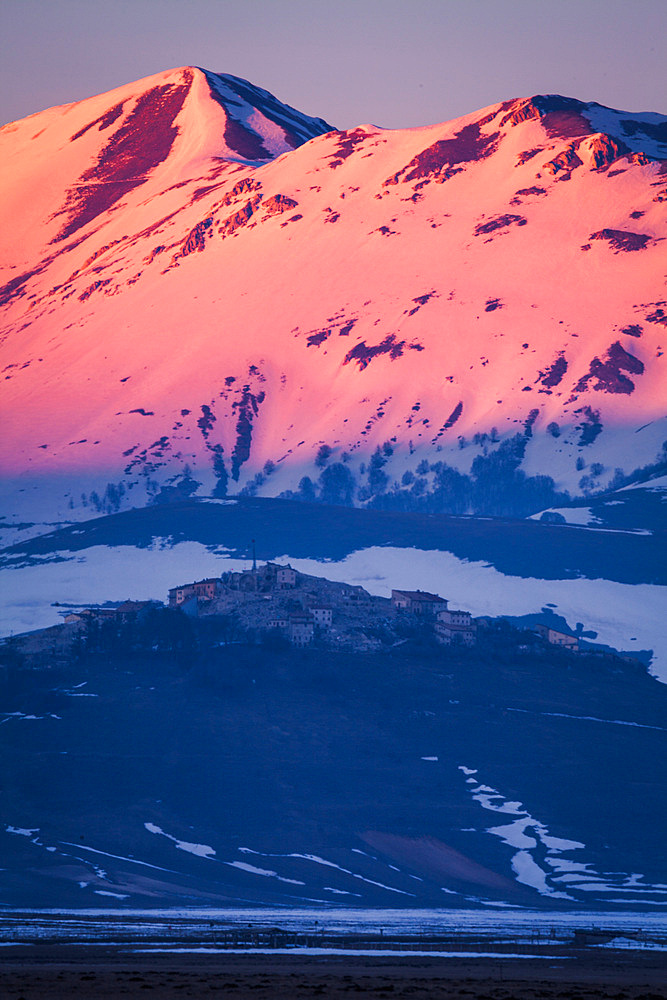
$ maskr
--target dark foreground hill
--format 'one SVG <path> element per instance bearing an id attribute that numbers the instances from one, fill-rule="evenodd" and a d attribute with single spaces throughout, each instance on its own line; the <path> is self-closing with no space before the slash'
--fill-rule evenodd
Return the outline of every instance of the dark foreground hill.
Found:
<path id="1" fill-rule="evenodd" d="M 417 630 L 401 645 L 381 654 L 356 655 L 236 644 L 199 651 L 185 641 L 173 652 L 86 654 L 52 670 L 5 669 L 0 727 L 3 808 L 1 902 L 10 906 L 329 904 L 385 907 L 511 905 L 612 908 L 665 905 L 665 714 L 667 690 L 634 663 L 530 648 L 523 635 L 502 624 L 492 627 L 475 650 L 454 652 L 433 647 Z"/>

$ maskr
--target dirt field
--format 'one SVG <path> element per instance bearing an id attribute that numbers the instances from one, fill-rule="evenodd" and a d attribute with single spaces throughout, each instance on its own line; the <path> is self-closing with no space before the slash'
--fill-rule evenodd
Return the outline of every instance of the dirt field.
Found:
<path id="1" fill-rule="evenodd" d="M 615 1000 L 660 1000 L 667 997 L 667 958 L 666 954 L 621 952 L 560 954 L 546 960 L 399 958 L 294 958 L 286 956 L 190 955 L 122 955 L 99 948 L 64 947 L 19 954 L 25 949 L 5 948 L 0 959 L 0 996 L 5 1000 L 113 1000 L 153 996 L 162 1000 L 227 996 L 242 1000 L 330 998 L 336 1000 L 353 996 L 417 1000 L 429 998 L 464 998 L 471 1000 L 587 1000 L 594 997 Z"/>

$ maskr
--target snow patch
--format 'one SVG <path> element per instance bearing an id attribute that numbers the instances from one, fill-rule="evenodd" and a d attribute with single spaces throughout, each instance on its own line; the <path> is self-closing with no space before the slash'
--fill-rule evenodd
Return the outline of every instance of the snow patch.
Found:
<path id="1" fill-rule="evenodd" d="M 561 515 L 567 523 L 571 525 L 586 526 L 596 525 L 597 521 L 590 507 L 557 507 L 549 508 L 549 512 Z M 541 514 L 532 515 L 532 519 L 539 519 Z"/>
<path id="2" fill-rule="evenodd" d="M 174 842 L 175 846 L 179 849 L 203 858 L 212 858 L 216 853 L 212 847 L 206 845 L 182 841 L 164 832 L 161 828 L 150 822 L 145 822 L 144 826 L 147 831 L 151 833 L 163 836 Z"/>
<path id="3" fill-rule="evenodd" d="M 414 894 L 387 885 L 367 878 L 361 875 L 316 855 L 297 853 L 281 854 L 265 853 L 246 848 L 239 848 L 244 853 L 263 857 L 274 858 L 291 858 L 303 860 L 334 869 L 361 881 L 368 884 L 373 885 L 391 892 L 409 896 L 414 896 Z"/>
<path id="4" fill-rule="evenodd" d="M 283 877 L 274 871 L 263 869 L 238 861 L 225 861 L 224 864 L 252 874 L 268 877 L 277 878 L 279 881 L 296 885 L 306 885 L 303 881 Z"/>
<path id="5" fill-rule="evenodd" d="M 37 716 L 33 714 L 26 714 L 18 712 L 13 712 L 11 713 L 6 713 L 2 719 L 0 719 L 0 725 L 10 721 L 13 719 L 17 721 L 40 721 L 51 718 L 61 721 L 61 717 L 55 714 L 51 713 L 41 716 Z"/>
<path id="6" fill-rule="evenodd" d="M 574 892 L 615 892 L 635 895 L 635 901 L 657 903 L 651 896 L 667 894 L 662 884 L 645 884 L 643 874 L 598 874 L 590 864 L 573 861 L 560 855 L 585 849 L 586 845 L 581 842 L 551 835 L 545 825 L 531 816 L 519 802 L 508 802 L 501 793 L 484 785 L 469 786 L 470 778 L 466 778 L 466 784 L 471 795 L 487 811 L 508 812 L 519 817 L 509 824 L 487 828 L 486 832 L 500 838 L 502 842 L 514 849 L 511 865 L 517 881 L 533 888 L 541 895 L 552 898 L 575 900 Z M 460 764 L 458 769 L 465 775 L 472 770 Z M 561 891 L 566 886 L 569 893 Z M 544 866 L 537 862 L 537 855 Z"/>
<path id="7" fill-rule="evenodd" d="M 553 960 L 553 955 L 475 951 L 433 951 L 389 949 L 362 949 L 301 947 L 267 949 L 257 948 L 220 948 L 204 947 L 183 947 L 167 948 L 163 947 L 136 949 L 132 949 L 131 953 L 138 954 L 172 953 L 238 955 L 258 954 L 291 956 L 296 955 L 304 956 L 389 957 L 418 957 L 487 959 L 503 960 L 522 959 L 544 959 Z M 564 956 L 559 956 L 559 961 L 564 960 Z"/>
<path id="8" fill-rule="evenodd" d="M 667 732 L 667 728 L 644 724 L 623 720 L 614 720 L 604 719 L 597 717 L 571 715 L 566 713 L 544 712 L 536 712 L 524 709 L 512 708 L 508 708 L 507 711 L 518 712 L 526 714 L 535 714 L 548 717 L 563 718 L 581 721 L 591 721 L 599 723 L 624 726 L 658 731 L 663 732 Z"/>

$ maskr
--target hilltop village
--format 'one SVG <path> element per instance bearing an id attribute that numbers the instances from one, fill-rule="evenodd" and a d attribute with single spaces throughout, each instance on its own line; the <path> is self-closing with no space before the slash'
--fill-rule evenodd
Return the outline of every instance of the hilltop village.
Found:
<path id="1" fill-rule="evenodd" d="M 393 590 L 391 599 L 371 595 L 362 587 L 300 573 L 290 566 L 269 562 L 246 571 L 223 573 L 220 578 L 210 578 L 171 588 L 168 597 L 169 605 L 195 617 L 224 614 L 236 616 L 244 630 L 279 633 L 294 647 L 310 646 L 316 639 L 336 647 L 350 647 L 366 651 L 380 648 L 382 641 L 376 636 L 379 629 L 391 634 L 405 617 L 414 617 L 430 624 L 438 641 L 445 645 L 458 644 L 472 647 L 476 640 L 476 625 L 469 611 L 449 609 L 447 599 L 428 592 Z"/>
<path id="2" fill-rule="evenodd" d="M 448 599 L 430 592 L 392 589 L 391 599 L 372 595 L 361 586 L 337 582 L 297 571 L 290 564 L 266 563 L 249 569 L 194 581 L 170 588 L 166 608 L 179 612 L 204 627 L 208 624 L 232 642 L 241 636 L 252 641 L 276 641 L 297 648 L 306 648 L 316 644 L 347 651 L 370 652 L 406 642 L 416 629 L 442 646 L 469 648 L 477 645 L 480 630 L 488 629 L 492 618 L 473 618 L 470 611 L 450 607 Z M 105 627 L 139 625 L 148 615 L 166 607 L 157 601 L 127 601 L 117 606 L 77 610 L 64 616 L 65 624 L 78 626 L 89 632 Z M 540 624 L 533 626 L 532 633 L 548 644 L 576 652 L 580 646 L 576 636 Z"/>
<path id="3" fill-rule="evenodd" d="M 400 648 L 445 649 L 478 655 L 483 658 L 526 656 L 550 657 L 576 654 L 629 661 L 643 671 L 646 666 L 634 657 L 588 642 L 580 632 L 565 631 L 566 623 L 555 615 L 548 625 L 536 615 L 513 624 L 501 618 L 473 617 L 470 611 L 451 606 L 447 597 L 425 591 L 392 589 L 390 598 L 372 595 L 361 586 L 338 582 L 300 572 L 288 564 L 269 562 L 258 566 L 253 559 L 252 568 L 185 583 L 169 589 L 166 603 L 155 600 L 130 600 L 98 606 L 61 607 L 62 624 L 0 640 L 0 666 L 52 667 L 100 655 L 118 658 L 167 654 L 185 662 L 224 647 L 263 647 L 272 649 L 328 650 L 331 654 L 380 653 Z"/>

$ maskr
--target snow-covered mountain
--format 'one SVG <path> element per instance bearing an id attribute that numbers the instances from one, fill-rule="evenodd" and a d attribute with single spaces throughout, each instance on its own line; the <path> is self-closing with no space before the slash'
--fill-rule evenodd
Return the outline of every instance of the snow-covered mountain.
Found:
<path id="1" fill-rule="evenodd" d="M 0 563 L 6 582 L 0 617 L 3 633 L 54 624 L 59 605 L 166 596 L 168 586 L 246 564 L 251 537 L 266 558 L 288 559 L 300 570 L 362 585 L 383 597 L 397 586 L 435 590 L 478 615 L 556 616 L 572 629 L 644 660 L 664 681 L 667 643 L 663 621 L 665 408 L 667 117 L 623 113 L 556 95 L 507 101 L 446 124 L 395 132 L 366 125 L 341 133 L 238 78 L 183 67 L 0 129 L 2 265 L 3 489 Z M 0 837 L 7 859 L 2 898 L 12 905 L 331 902 L 376 906 L 664 906 L 663 772 L 664 690 L 636 661 L 534 659 L 516 638 L 513 649 L 450 657 L 416 645 L 367 656 L 215 646 L 185 665 L 127 649 L 114 660 L 83 651 L 42 671 L 15 669 L 16 644 L 5 640 L 0 736 L 13 765 Z M 534 520 L 428 516 L 432 512 L 534 515 Z M 273 498 L 287 492 L 300 498 L 389 509 L 357 510 Z M 639 466 L 652 483 L 619 489 Z"/>
<path id="2" fill-rule="evenodd" d="M 203 494 L 245 491 L 276 495 L 309 478 L 301 493 L 360 503 L 400 490 L 404 507 L 438 488 L 451 490 L 453 509 L 486 509 L 470 496 L 470 485 L 498 475 L 552 476 L 554 485 L 535 479 L 523 506 L 529 512 L 555 505 L 555 491 L 589 492 L 659 458 L 667 432 L 665 411 L 667 116 L 629 113 L 554 95 L 506 101 L 445 124 L 391 132 L 367 124 L 343 133 L 294 110 L 245 80 L 182 67 L 81 102 L 45 111 L 0 129 L 3 170 L 2 326 L 3 424 L 1 467 L 14 499 L 48 496 L 76 508 L 82 491 L 116 507 L 175 489 Z"/>

